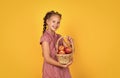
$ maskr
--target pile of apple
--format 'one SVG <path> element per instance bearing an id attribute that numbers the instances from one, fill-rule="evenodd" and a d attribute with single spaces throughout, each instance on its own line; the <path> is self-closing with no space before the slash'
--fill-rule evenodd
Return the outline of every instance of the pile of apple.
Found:
<path id="1" fill-rule="evenodd" d="M 61 44 L 58 48 L 58 54 L 68 54 L 72 53 L 72 48 L 70 46 L 66 47 L 62 45 Z"/>

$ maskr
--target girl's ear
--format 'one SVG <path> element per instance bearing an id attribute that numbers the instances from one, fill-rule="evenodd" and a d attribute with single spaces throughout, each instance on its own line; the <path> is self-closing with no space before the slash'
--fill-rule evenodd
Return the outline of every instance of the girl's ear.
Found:
<path id="1" fill-rule="evenodd" d="M 47 26 L 49 23 L 49 19 L 46 20 Z"/>

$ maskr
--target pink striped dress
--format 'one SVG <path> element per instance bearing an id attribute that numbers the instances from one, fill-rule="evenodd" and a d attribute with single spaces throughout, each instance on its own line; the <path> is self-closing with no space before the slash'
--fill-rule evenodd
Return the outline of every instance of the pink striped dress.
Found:
<path id="1" fill-rule="evenodd" d="M 52 65 L 48 63 L 44 60 L 42 74 L 42 78 L 71 78 L 71 77 L 70 73 L 69 68 L 64 68 Z M 54 35 L 53 35 L 48 31 L 46 30 L 43 35 L 42 34 L 40 41 L 40 43 L 41 45 L 43 41 L 47 41 L 49 44 L 50 51 L 50 55 L 54 60 L 58 60 L 57 59 L 55 55 L 56 53 L 55 49 L 55 45 L 57 40 L 60 36 L 59 34 L 54 33 Z"/>

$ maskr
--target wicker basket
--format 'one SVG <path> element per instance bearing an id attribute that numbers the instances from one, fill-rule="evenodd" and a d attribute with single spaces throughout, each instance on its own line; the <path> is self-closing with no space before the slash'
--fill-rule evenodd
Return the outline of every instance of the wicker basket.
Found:
<path id="1" fill-rule="evenodd" d="M 72 60 L 73 56 L 74 49 L 73 40 L 71 44 L 72 52 L 69 54 L 58 54 L 59 41 L 62 39 L 66 38 L 68 36 L 63 36 L 61 37 L 57 40 L 56 46 L 57 52 L 56 56 L 59 63 L 63 64 L 67 64 L 68 63 Z"/>

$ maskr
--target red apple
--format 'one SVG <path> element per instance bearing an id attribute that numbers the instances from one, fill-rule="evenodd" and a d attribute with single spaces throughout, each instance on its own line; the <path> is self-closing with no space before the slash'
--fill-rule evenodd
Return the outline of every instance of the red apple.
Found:
<path id="1" fill-rule="evenodd" d="M 65 47 L 62 45 L 60 45 L 58 49 L 59 51 L 64 50 Z"/>
<path id="2" fill-rule="evenodd" d="M 59 54 L 65 54 L 65 51 L 62 50 L 57 53 Z"/>
<path id="3" fill-rule="evenodd" d="M 70 47 L 66 47 L 65 49 L 65 53 L 68 54 L 70 54 L 72 52 L 72 48 Z"/>

